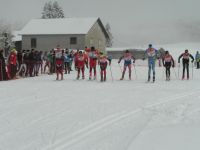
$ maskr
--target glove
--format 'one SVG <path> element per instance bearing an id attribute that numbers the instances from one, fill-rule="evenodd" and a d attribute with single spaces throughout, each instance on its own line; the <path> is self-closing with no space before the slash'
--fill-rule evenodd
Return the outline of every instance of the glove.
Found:
<path id="1" fill-rule="evenodd" d="M 120 61 L 118 61 L 118 63 L 119 65 Z"/>
<path id="2" fill-rule="evenodd" d="M 175 66 L 173 63 L 172 67 L 174 68 Z"/>
<path id="3" fill-rule="evenodd" d="M 141 59 L 144 60 L 145 60 L 145 58 Z"/>
<path id="4" fill-rule="evenodd" d="M 135 64 L 135 60 L 133 60 L 133 64 Z"/>
<path id="5" fill-rule="evenodd" d="M 195 61 L 193 60 L 190 62 L 193 63 Z"/>

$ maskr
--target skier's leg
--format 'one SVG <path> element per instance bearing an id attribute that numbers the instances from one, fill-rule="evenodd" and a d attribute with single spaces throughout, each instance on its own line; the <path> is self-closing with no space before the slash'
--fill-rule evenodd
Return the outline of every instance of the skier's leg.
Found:
<path id="1" fill-rule="evenodd" d="M 64 64 L 65 74 L 67 74 L 67 62 L 64 62 Z"/>
<path id="2" fill-rule="evenodd" d="M 131 71 L 132 73 L 131 69 L 131 65 L 132 64 L 128 65 L 129 73 L 129 80 L 131 80 Z"/>
<path id="3" fill-rule="evenodd" d="M 151 69 L 151 64 L 152 63 L 148 62 L 148 81 L 150 81 Z"/>
<path id="4" fill-rule="evenodd" d="M 94 80 L 96 80 L 96 66 L 94 66 L 93 70 L 94 68 Z"/>
<path id="5" fill-rule="evenodd" d="M 186 65 L 183 61 L 183 70 L 182 79 L 184 79 L 185 75 L 185 69 Z"/>
<path id="6" fill-rule="evenodd" d="M 93 78 L 92 77 L 92 66 L 90 66 L 89 75 L 89 79 Z"/>
<path id="7" fill-rule="evenodd" d="M 102 83 L 103 81 L 103 69 L 101 67 L 100 72 L 101 79 L 100 79 Z"/>
<path id="8" fill-rule="evenodd" d="M 56 77 L 57 75 L 56 80 L 59 80 L 59 76 L 58 67 L 56 65 Z"/>
<path id="9" fill-rule="evenodd" d="M 81 70 L 82 70 L 82 79 L 86 78 L 85 77 L 84 74 L 85 68 L 83 66 Z"/>
<path id="10" fill-rule="evenodd" d="M 104 69 L 104 81 L 106 81 L 106 69 Z"/>
<path id="11" fill-rule="evenodd" d="M 166 72 L 165 70 L 166 76 L 166 81 L 168 77 L 168 70 L 167 66 L 165 66 Z"/>
<path id="12" fill-rule="evenodd" d="M 120 80 L 123 80 L 124 78 L 124 77 L 126 70 L 127 66 L 125 64 L 124 66 L 124 70 L 123 68 L 122 76 Z"/>
<path id="13" fill-rule="evenodd" d="M 187 76 L 187 79 L 189 79 L 189 63 L 186 63 Z"/>
<path id="14" fill-rule="evenodd" d="M 71 70 L 70 63 L 70 62 L 67 62 L 67 69 L 69 75 Z"/>
<path id="15" fill-rule="evenodd" d="M 77 67 L 77 79 L 79 79 L 80 75 L 80 69 L 81 68 Z"/>
<path id="16" fill-rule="evenodd" d="M 153 77 L 153 81 L 155 81 L 155 60 L 152 64 Z"/>
<path id="17" fill-rule="evenodd" d="M 22 75 L 24 78 L 26 73 L 27 68 L 26 64 L 23 64 L 23 68 L 24 68 Z"/>

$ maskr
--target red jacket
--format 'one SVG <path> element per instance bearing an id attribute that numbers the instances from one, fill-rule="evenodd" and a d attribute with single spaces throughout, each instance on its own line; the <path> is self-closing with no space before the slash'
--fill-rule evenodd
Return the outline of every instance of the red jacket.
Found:
<path id="1" fill-rule="evenodd" d="M 90 68 L 91 67 L 96 67 L 97 63 L 98 56 L 99 54 L 97 50 L 93 51 L 92 51 L 88 53 L 89 61 Z"/>
<path id="2" fill-rule="evenodd" d="M 78 68 L 83 68 L 86 63 L 87 66 L 87 56 L 84 54 L 80 54 L 76 55 L 75 59 L 75 63 Z"/>
<path id="3" fill-rule="evenodd" d="M 17 57 L 16 53 L 12 52 L 9 57 L 9 64 L 16 65 L 17 65 Z"/>

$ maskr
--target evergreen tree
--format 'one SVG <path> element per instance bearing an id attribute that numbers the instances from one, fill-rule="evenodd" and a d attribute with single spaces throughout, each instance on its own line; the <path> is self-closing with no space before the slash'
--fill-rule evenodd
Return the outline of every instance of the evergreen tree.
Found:
<path id="1" fill-rule="evenodd" d="M 53 1 L 48 1 L 50 2 L 46 2 L 43 9 L 42 15 L 42 19 L 57 18 L 64 18 L 64 12 L 60 6 L 59 5 L 57 1 L 51 2 Z"/>

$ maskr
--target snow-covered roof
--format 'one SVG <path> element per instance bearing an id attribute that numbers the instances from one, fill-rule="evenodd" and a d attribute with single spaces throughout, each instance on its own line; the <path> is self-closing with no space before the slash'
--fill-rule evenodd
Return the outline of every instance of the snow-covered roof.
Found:
<path id="1" fill-rule="evenodd" d="M 88 32 L 91 28 L 96 22 L 99 18 L 95 17 L 96 18 L 67 18 L 49 19 L 33 19 L 22 29 L 21 34 L 24 35 L 39 35 L 58 34 L 87 34 Z"/>
<path id="2" fill-rule="evenodd" d="M 22 41 L 21 31 L 13 31 L 12 34 L 13 35 L 12 40 L 14 42 L 18 41 Z"/>

